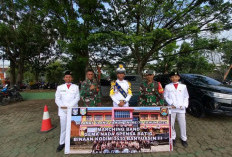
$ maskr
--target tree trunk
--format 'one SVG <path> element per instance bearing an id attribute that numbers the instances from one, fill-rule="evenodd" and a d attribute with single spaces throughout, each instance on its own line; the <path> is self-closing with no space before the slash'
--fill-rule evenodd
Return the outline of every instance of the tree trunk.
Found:
<path id="1" fill-rule="evenodd" d="M 35 81 L 38 82 L 39 82 L 39 71 L 35 70 Z"/>
<path id="2" fill-rule="evenodd" d="M 139 62 L 138 63 L 137 70 L 137 74 L 141 76 L 141 78 L 143 74 L 142 73 L 142 72 L 144 68 L 145 64 L 144 65 L 142 61 L 141 61 Z"/>
<path id="3" fill-rule="evenodd" d="M 89 68 L 90 70 L 91 65 L 90 67 L 89 61 L 89 57 L 88 52 L 87 50 L 86 56 L 84 56 L 86 59 L 84 63 L 85 67 L 86 68 L 84 68 L 82 73 L 84 74 L 84 79 L 86 79 L 86 72 Z M 93 69 L 92 68 L 92 70 L 93 70 Z"/>
<path id="4" fill-rule="evenodd" d="M 10 84 L 11 88 L 15 83 L 16 85 L 16 72 L 15 74 L 16 65 L 14 61 L 10 59 Z"/>
<path id="5" fill-rule="evenodd" d="M 23 80 L 23 75 L 24 67 L 24 63 L 21 59 L 18 64 L 18 69 L 17 82 L 18 85 L 21 85 Z"/>

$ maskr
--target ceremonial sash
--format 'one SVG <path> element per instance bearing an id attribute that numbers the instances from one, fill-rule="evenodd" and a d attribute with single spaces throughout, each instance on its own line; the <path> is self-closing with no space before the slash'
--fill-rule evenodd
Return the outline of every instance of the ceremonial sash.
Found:
<path id="1" fill-rule="evenodd" d="M 116 86 L 120 93 L 126 98 L 127 96 L 127 94 L 117 82 L 116 81 Z"/>

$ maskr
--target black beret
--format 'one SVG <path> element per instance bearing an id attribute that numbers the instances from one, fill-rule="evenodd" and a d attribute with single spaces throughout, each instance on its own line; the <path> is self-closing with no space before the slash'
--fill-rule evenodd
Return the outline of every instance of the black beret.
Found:
<path id="1" fill-rule="evenodd" d="M 170 77 L 176 75 L 180 76 L 178 72 L 176 71 L 172 72 L 169 74 Z"/>
<path id="2" fill-rule="evenodd" d="M 65 71 L 64 75 L 72 75 L 72 72 L 68 70 L 66 71 Z"/>

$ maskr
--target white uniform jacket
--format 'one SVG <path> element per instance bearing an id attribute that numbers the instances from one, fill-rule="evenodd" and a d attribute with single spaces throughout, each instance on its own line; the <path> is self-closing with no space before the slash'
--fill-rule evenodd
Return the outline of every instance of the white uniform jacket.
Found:
<path id="1" fill-rule="evenodd" d="M 185 113 L 189 103 L 189 96 L 186 85 L 182 84 L 178 82 L 177 90 L 175 87 L 173 84 L 174 83 L 171 83 L 165 86 L 164 94 L 164 98 L 168 104 L 169 105 L 173 105 L 177 108 L 176 109 L 172 109 L 172 112 Z"/>
<path id="2" fill-rule="evenodd" d="M 77 85 L 73 84 L 68 88 L 66 84 L 63 84 L 59 86 L 58 85 L 55 96 L 55 101 L 58 107 L 58 115 L 61 116 L 66 116 L 67 110 L 65 109 L 61 109 L 61 107 L 69 107 L 78 106 L 78 101 L 80 100 L 79 87 Z"/>
<path id="3" fill-rule="evenodd" d="M 125 80 L 119 81 L 121 80 L 116 80 L 116 81 L 121 87 L 125 92 L 127 95 L 126 99 L 120 92 L 117 88 L 115 84 L 116 84 L 115 81 L 112 81 L 111 84 L 110 96 L 113 101 L 113 105 L 114 107 L 118 107 L 119 102 L 120 104 L 120 100 L 126 101 L 125 102 L 125 103 L 124 107 L 128 107 L 129 105 L 129 103 L 128 103 L 132 95 L 131 87 L 131 83 Z"/>

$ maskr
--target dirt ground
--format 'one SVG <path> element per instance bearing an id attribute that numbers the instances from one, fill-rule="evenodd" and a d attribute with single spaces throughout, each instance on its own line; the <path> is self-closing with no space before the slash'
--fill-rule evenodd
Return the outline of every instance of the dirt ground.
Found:
<path id="1" fill-rule="evenodd" d="M 53 99 L 49 100 L 35 100 L 25 101 L 4 106 L 0 106 L 0 157 L 49 157 L 70 156 L 104 156 L 100 155 L 64 155 L 64 151 L 56 153 L 56 149 L 58 145 L 60 128 L 59 125 L 59 118 L 57 115 L 57 107 Z M 185 157 L 187 156 L 192 157 L 196 156 L 207 157 L 217 157 L 221 156 L 228 157 L 232 157 L 232 117 L 218 116 L 208 116 L 202 119 L 195 118 L 187 114 L 187 130 L 189 147 L 185 149 L 180 143 L 179 138 L 177 141 L 177 146 L 175 147 L 173 152 L 153 153 L 132 154 L 110 155 L 103 155 L 105 156 L 124 157 L 134 157 L 138 156 L 143 157 L 160 156 L 181 156 Z M 41 123 L 42 122 L 43 110 L 45 104 L 47 104 L 52 122 L 53 125 L 58 127 L 47 133 L 40 133 Z"/>

